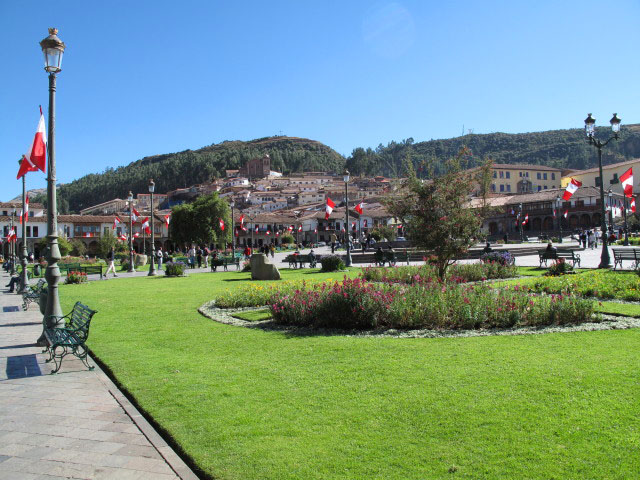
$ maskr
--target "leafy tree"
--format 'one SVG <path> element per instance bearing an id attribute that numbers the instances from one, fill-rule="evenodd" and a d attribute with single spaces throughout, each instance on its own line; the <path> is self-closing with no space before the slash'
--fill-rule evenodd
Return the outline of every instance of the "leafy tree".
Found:
<path id="1" fill-rule="evenodd" d="M 280 240 L 283 245 L 286 245 L 295 243 L 295 239 L 294 239 L 293 235 L 289 234 L 284 234 L 281 236 L 281 240 Z"/>
<path id="2" fill-rule="evenodd" d="M 486 171 L 490 164 L 486 163 L 473 174 L 464 174 L 461 164 L 469 151 L 462 149 L 457 157 L 447 162 L 447 173 L 429 182 L 422 182 L 414 176 L 408 179 L 406 195 L 387 198 L 386 203 L 391 213 L 401 219 L 407 230 L 409 238 L 417 246 L 433 252 L 440 279 L 444 278 L 448 267 L 481 238 L 481 227 L 485 213 L 483 209 L 472 209 L 468 207 L 469 198 L 477 183 L 487 178 Z"/>
<path id="3" fill-rule="evenodd" d="M 111 230 L 108 229 L 100 238 L 98 242 L 98 254 L 100 258 L 107 258 L 108 253 L 111 251 L 111 246 L 115 247 L 115 252 L 118 253 L 127 252 L 127 245 L 119 240 L 112 234 Z"/>
<path id="4" fill-rule="evenodd" d="M 86 247 L 85 245 L 81 240 L 77 239 L 72 239 L 70 243 L 72 248 L 71 251 L 71 255 L 76 256 L 82 256 L 84 255 L 86 251 Z"/>
<path id="5" fill-rule="evenodd" d="M 216 192 L 208 195 L 197 198 L 194 202 L 177 206 L 172 209 L 170 236 L 177 244 L 186 245 L 191 243 L 204 244 L 208 245 L 212 243 L 223 245 L 230 240 L 232 227 L 230 207 L 225 199 L 220 199 Z M 220 218 L 224 220 L 225 230 L 221 230 L 219 223 Z"/>
<path id="6" fill-rule="evenodd" d="M 376 241 L 379 241 L 383 239 L 387 239 L 389 241 L 395 240 L 397 233 L 396 229 L 390 226 L 384 225 L 377 225 L 372 229 L 371 234 Z"/>
<path id="7" fill-rule="evenodd" d="M 58 236 L 58 245 L 60 253 L 62 257 L 69 255 L 72 249 L 72 245 L 70 241 L 64 236 Z M 43 237 L 37 242 L 39 247 L 40 252 L 45 252 L 48 246 L 47 243 L 47 237 Z"/>

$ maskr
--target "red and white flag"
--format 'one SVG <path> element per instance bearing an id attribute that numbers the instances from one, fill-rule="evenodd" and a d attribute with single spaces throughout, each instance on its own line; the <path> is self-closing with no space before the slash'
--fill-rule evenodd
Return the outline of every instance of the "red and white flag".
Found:
<path id="1" fill-rule="evenodd" d="M 240 223 L 240 227 L 243 231 L 247 231 L 247 230 L 244 226 L 244 221 L 245 217 L 244 214 L 242 214 L 239 219 Z"/>
<path id="2" fill-rule="evenodd" d="M 364 227 L 367 228 L 368 228 L 368 220 L 365 219 L 364 222 Z"/>
<path id="3" fill-rule="evenodd" d="M 581 182 L 572 178 L 571 179 L 571 180 L 567 186 L 563 196 L 563 200 L 568 201 L 571 197 L 577 190 L 582 184 Z"/>
<path id="4" fill-rule="evenodd" d="M 167 227 L 168 228 L 170 224 L 170 219 L 171 215 L 170 213 L 164 216 L 164 221 Z"/>
<path id="5" fill-rule="evenodd" d="M 289 231 L 292 232 L 294 228 L 293 224 L 292 226 L 291 224 L 288 228 Z"/>
<path id="6" fill-rule="evenodd" d="M 16 233 L 15 228 L 12 227 L 9 231 L 7 236 L 6 238 L 7 242 L 15 242 L 17 237 Z"/>
<path id="7" fill-rule="evenodd" d="M 40 110 L 40 117 L 36 133 L 31 146 L 26 155 L 23 155 L 17 176 L 17 180 L 30 171 L 37 171 L 38 169 L 45 172 L 46 166 L 46 145 L 47 141 L 44 118 L 41 107 Z"/>
<path id="8" fill-rule="evenodd" d="M 335 207 L 335 203 L 328 197 L 327 198 L 325 210 L 325 220 L 328 220 L 330 215 Z"/>
<path id="9" fill-rule="evenodd" d="M 636 211 L 635 197 L 634 199 L 632 196 L 631 200 L 630 205 L 632 213 L 635 213 Z"/>
<path id="10" fill-rule="evenodd" d="M 221 217 L 221 219 L 219 219 L 219 226 L 221 231 L 224 231 L 225 225 L 224 221 Z"/>
<path id="11" fill-rule="evenodd" d="M 318 233 L 318 229 L 317 226 L 314 230 L 314 233 Z"/>
<path id="12" fill-rule="evenodd" d="M 629 168 L 624 174 L 620 176 L 620 180 L 623 187 L 625 196 L 632 197 L 633 193 L 633 179 L 632 168 Z"/>
<path id="13" fill-rule="evenodd" d="M 354 209 L 358 214 L 362 215 L 363 213 L 363 202 L 360 202 L 359 204 L 354 207 Z"/>
<path id="14" fill-rule="evenodd" d="M 134 223 L 138 221 L 140 215 L 139 215 L 138 211 L 134 208 L 130 207 L 132 211 L 131 215 L 132 219 L 133 224 Z"/>
<path id="15" fill-rule="evenodd" d="M 556 209 L 553 209 L 553 216 L 555 219 L 556 215 Z"/>
<path id="16" fill-rule="evenodd" d="M 28 195 L 26 195 L 25 202 L 24 215 L 23 213 L 25 223 L 27 223 L 29 218 L 29 199 Z"/>
<path id="17" fill-rule="evenodd" d="M 568 217 L 568 208 L 564 213 L 563 215 L 565 219 Z"/>
<path id="18" fill-rule="evenodd" d="M 141 227 L 144 231 L 146 234 L 150 235 L 151 233 L 151 231 L 149 221 L 149 217 L 146 217 L 145 219 L 141 221 Z"/>
<path id="19" fill-rule="evenodd" d="M 138 238 L 140 235 L 139 231 L 138 233 L 137 231 L 135 234 L 134 232 L 133 238 Z"/>
<path id="20" fill-rule="evenodd" d="M 121 219 L 117 216 L 115 216 L 113 224 L 113 230 L 116 230 L 117 226 L 118 225 L 123 223 Z"/>
<path id="21" fill-rule="evenodd" d="M 270 235 L 271 234 L 270 230 L 267 230 L 266 235 Z"/>
<path id="22" fill-rule="evenodd" d="M 279 231 L 276 231 L 275 236 L 278 237 L 279 235 Z"/>
<path id="23" fill-rule="evenodd" d="M 257 224 L 255 227 L 255 233 L 258 233 L 259 231 L 259 227 Z"/>
<path id="24" fill-rule="evenodd" d="M 299 225 L 298 228 L 298 232 L 302 232 L 302 225 Z"/>
<path id="25" fill-rule="evenodd" d="M 125 234 L 121 234 L 118 238 L 118 240 L 123 242 L 127 241 L 127 236 Z"/>
<path id="26" fill-rule="evenodd" d="M 523 225 L 527 224 L 529 216 L 527 213 L 522 223 Z"/>
<path id="27" fill-rule="evenodd" d="M 88 238 L 93 237 L 94 235 L 94 234 L 90 232 L 87 232 L 83 234 L 83 237 Z"/>

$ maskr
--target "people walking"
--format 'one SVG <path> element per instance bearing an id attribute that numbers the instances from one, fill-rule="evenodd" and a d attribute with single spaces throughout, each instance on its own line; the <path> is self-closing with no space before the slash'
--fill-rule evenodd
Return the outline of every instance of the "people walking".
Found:
<path id="1" fill-rule="evenodd" d="M 114 277 L 118 277 L 117 276 L 115 269 L 115 248 L 113 245 L 107 255 L 107 260 L 109 265 L 105 275 L 105 279 L 109 278 L 108 277 L 109 272 L 112 272 Z"/>
<path id="2" fill-rule="evenodd" d="M 157 264 L 157 268 L 158 270 L 162 270 L 162 264 L 164 259 L 164 255 L 162 249 L 162 247 L 158 247 L 158 249 L 156 253 Z"/>

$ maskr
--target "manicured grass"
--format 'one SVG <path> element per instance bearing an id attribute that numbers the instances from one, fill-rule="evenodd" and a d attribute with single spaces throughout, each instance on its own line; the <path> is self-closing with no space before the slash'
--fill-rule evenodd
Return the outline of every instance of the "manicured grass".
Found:
<path id="1" fill-rule="evenodd" d="M 640 356 L 640 330 L 586 332 L 542 335 L 430 339 L 363 338 L 336 336 L 297 336 L 218 324 L 198 314 L 195 309 L 229 287 L 250 278 L 246 273 L 193 274 L 185 278 L 143 277 L 60 287 L 65 312 L 79 299 L 99 311 L 92 324 L 89 345 L 145 410 L 171 435 L 207 474 L 218 479 L 346 479 L 520 478 L 535 479 L 597 478 L 635 478 L 639 469 L 640 387 L 636 377 Z M 284 279 L 335 278 L 337 274 L 282 270 Z"/>
<path id="2" fill-rule="evenodd" d="M 243 312 L 240 312 L 233 315 L 233 317 L 247 321 L 259 321 L 266 320 L 272 318 L 271 313 L 269 309 L 263 309 L 259 310 Z"/>
<path id="3" fill-rule="evenodd" d="M 640 305 L 636 304 L 620 303 L 616 302 L 604 301 L 596 304 L 596 311 L 607 314 L 616 315 L 626 316 L 631 317 L 640 317 Z"/>

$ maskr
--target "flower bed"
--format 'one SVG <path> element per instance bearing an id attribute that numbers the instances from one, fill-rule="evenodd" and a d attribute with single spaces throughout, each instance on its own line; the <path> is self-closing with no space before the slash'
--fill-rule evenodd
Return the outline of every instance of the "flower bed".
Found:
<path id="1" fill-rule="evenodd" d="M 216 299 L 215 303 L 217 307 L 224 308 L 237 308 L 261 306 L 272 304 L 275 295 L 279 292 L 284 294 L 288 294 L 300 288 L 305 288 L 307 284 L 303 281 L 280 281 L 277 285 L 261 284 L 255 283 L 243 284 L 239 288 L 227 289 L 223 295 Z"/>
<path id="2" fill-rule="evenodd" d="M 568 293 L 577 294 L 586 297 L 594 297 L 606 299 L 616 299 L 630 301 L 640 301 L 640 277 L 633 272 L 618 272 L 599 270 L 568 276 L 550 277 L 538 279 L 530 284 L 532 291 L 543 293 Z"/>
<path id="3" fill-rule="evenodd" d="M 70 271 L 72 272 L 69 272 L 65 280 L 65 284 L 76 284 L 85 283 L 88 281 L 86 273 L 82 272 L 74 271 Z"/>
<path id="4" fill-rule="evenodd" d="M 363 269 L 362 278 L 368 281 L 390 283 L 421 284 L 438 282 L 437 268 L 428 264 L 418 266 L 405 266 L 389 268 L 367 267 Z M 447 269 L 446 282 L 461 283 L 491 279 L 511 278 L 517 276 L 517 267 L 500 262 L 499 261 L 468 264 L 454 264 Z"/>
<path id="5" fill-rule="evenodd" d="M 308 285 L 288 292 L 277 292 L 273 297 L 270 306 L 275 322 L 279 324 L 322 328 L 361 329 L 383 328 L 414 329 L 421 328 L 448 329 L 506 328 L 520 326 L 560 325 L 594 321 L 594 307 L 593 302 L 566 295 L 536 296 L 529 291 L 517 287 L 498 289 L 493 289 L 485 285 L 467 286 L 458 284 L 418 283 L 411 285 L 370 283 L 360 278 L 346 279 L 341 283 Z"/>

